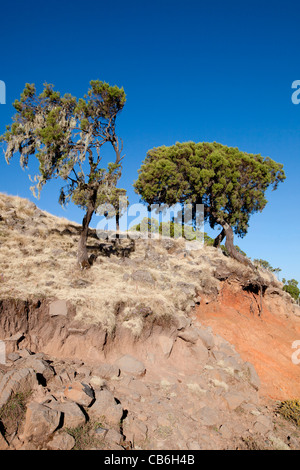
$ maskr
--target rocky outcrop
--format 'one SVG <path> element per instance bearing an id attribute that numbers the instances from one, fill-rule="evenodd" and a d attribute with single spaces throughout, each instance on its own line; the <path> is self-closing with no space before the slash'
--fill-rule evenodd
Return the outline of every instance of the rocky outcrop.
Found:
<path id="1" fill-rule="evenodd" d="M 68 450 L 81 447 L 86 443 L 84 448 L 120 450 L 130 449 L 173 450 L 224 449 L 244 449 L 253 441 L 262 448 L 296 448 L 299 444 L 298 438 L 290 441 L 291 428 L 281 422 L 271 406 L 259 397 L 260 382 L 253 366 L 243 361 L 235 349 L 225 340 L 198 324 L 196 328 L 191 324 L 185 329 L 177 330 L 170 353 L 166 355 L 161 342 L 161 334 L 156 337 L 152 335 L 147 347 L 147 355 L 141 346 L 138 356 L 118 353 L 101 362 L 64 359 L 20 348 L 1 368 L 0 395 L 2 407 L 8 406 L 12 395 L 30 389 L 31 393 L 27 395 L 26 411 L 22 424 L 13 430 L 3 419 L 0 436 L 0 447 L 7 449 L 27 449 Z M 15 388 L 17 377 L 19 386 Z M 165 332 L 165 337 L 171 339 Z"/>

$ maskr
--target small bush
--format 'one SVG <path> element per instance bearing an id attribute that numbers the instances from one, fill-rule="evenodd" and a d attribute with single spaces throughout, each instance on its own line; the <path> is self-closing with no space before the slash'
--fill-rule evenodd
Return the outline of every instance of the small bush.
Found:
<path id="1" fill-rule="evenodd" d="M 93 448 L 98 448 L 104 449 L 104 443 L 103 439 L 96 437 L 93 433 L 97 427 L 102 427 L 102 423 L 95 423 L 89 422 L 85 424 L 74 428 L 66 428 L 66 432 L 73 437 L 75 441 L 75 445 L 72 450 L 87 450 Z"/>
<path id="2" fill-rule="evenodd" d="M 281 402 L 281 403 L 278 408 L 279 413 L 286 419 L 293 422 L 298 426 L 300 426 L 300 400 L 288 400 Z"/>

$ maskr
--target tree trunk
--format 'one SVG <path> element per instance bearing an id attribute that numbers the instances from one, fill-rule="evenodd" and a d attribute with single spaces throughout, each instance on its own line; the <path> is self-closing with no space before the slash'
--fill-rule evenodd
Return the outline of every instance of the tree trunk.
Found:
<path id="1" fill-rule="evenodd" d="M 226 239 L 225 243 L 225 247 L 227 250 L 230 256 L 243 264 L 247 265 L 252 267 L 252 264 L 244 255 L 237 251 L 234 245 L 234 236 L 233 231 L 231 227 L 228 223 L 224 222 L 220 225 L 222 225 L 225 232 Z"/>
<path id="2" fill-rule="evenodd" d="M 225 237 L 225 230 L 223 227 L 223 230 L 221 232 L 214 240 L 213 246 L 216 248 L 219 248 L 221 243 Z"/>
<path id="3" fill-rule="evenodd" d="M 87 240 L 89 226 L 92 216 L 94 212 L 94 205 L 90 203 L 87 209 L 87 211 L 83 219 L 82 224 L 82 229 L 79 241 L 78 248 L 78 252 L 77 257 L 78 263 L 81 268 L 82 269 L 89 268 L 90 266 L 86 244 Z"/>
<path id="4" fill-rule="evenodd" d="M 120 215 L 118 211 L 116 213 L 116 240 L 119 241 L 120 237 L 120 224 L 119 226 Z"/>

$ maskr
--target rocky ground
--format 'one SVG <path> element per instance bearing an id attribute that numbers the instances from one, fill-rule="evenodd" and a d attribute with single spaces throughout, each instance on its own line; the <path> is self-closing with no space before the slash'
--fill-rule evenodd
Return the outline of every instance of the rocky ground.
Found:
<path id="1" fill-rule="evenodd" d="M 0 341 L 5 346 L 6 362 L 0 366 L 0 449 L 138 449 L 161 450 L 235 449 L 300 449 L 300 429 L 279 413 L 279 400 L 299 397 L 299 370 L 291 361 L 291 340 L 297 340 L 300 327 L 299 309 L 282 289 L 281 283 L 269 272 L 257 269 L 253 271 L 226 257 L 220 251 L 210 247 L 190 247 L 182 240 L 123 241 L 120 245 L 98 239 L 94 231 L 90 232 L 88 247 L 93 265 L 89 271 L 80 271 L 76 266 L 76 248 L 79 226 L 41 211 L 28 201 L 0 194 Z"/>

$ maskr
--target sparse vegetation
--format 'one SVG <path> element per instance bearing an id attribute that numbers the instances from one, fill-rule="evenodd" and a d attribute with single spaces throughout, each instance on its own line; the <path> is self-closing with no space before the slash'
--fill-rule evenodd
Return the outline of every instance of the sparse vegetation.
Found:
<path id="1" fill-rule="evenodd" d="M 6 144 L 5 157 L 8 164 L 15 153 L 19 153 L 22 169 L 27 168 L 31 157 L 35 155 L 39 165 L 39 172 L 34 179 L 36 184 L 31 189 L 39 195 L 42 188 L 50 180 L 60 178 L 67 184 L 61 188 L 59 202 L 63 205 L 71 200 L 86 211 L 83 220 L 78 245 L 78 263 L 83 268 L 90 267 L 86 245 L 89 225 L 93 215 L 100 204 L 111 204 L 115 207 L 115 202 L 119 195 L 126 198 L 125 190 L 115 188 L 121 175 L 121 165 L 123 144 L 116 134 L 116 119 L 126 103 L 126 96 L 124 90 L 97 80 L 92 80 L 87 95 L 78 100 L 70 94 L 61 95 L 58 91 L 54 91 L 53 85 L 45 84 L 42 93 L 37 94 L 35 84 L 27 84 L 19 99 L 13 103 L 16 113 L 11 126 L 7 126 L 6 132 L 0 137 L 0 141 Z M 107 168 L 101 168 L 102 149 L 105 144 L 111 144 L 115 155 L 115 161 L 107 164 Z M 117 224 L 120 214 L 117 210 L 116 214 Z"/>
<path id="2" fill-rule="evenodd" d="M 286 419 L 293 422 L 294 423 L 298 426 L 300 426 L 300 400 L 288 400 L 281 402 L 278 408 L 279 413 Z"/>
<path id="3" fill-rule="evenodd" d="M 163 146 L 149 150 L 145 159 L 139 171 L 139 176 L 134 185 L 135 190 L 146 204 L 165 204 L 169 206 L 179 204 L 189 203 L 193 205 L 192 221 L 196 223 L 196 204 L 204 204 L 204 218 L 213 229 L 221 225 L 222 231 L 214 240 L 214 245 L 218 247 L 226 236 L 225 246 L 229 255 L 245 264 L 250 264 L 249 260 L 236 250 L 234 243 L 234 233 L 242 237 L 247 233 L 250 216 L 258 211 L 262 211 L 267 203 L 265 192 L 271 186 L 274 191 L 280 182 L 284 181 L 285 177 L 282 165 L 268 158 L 243 152 L 236 148 L 230 148 L 215 142 L 211 143 L 205 143 L 184 142 L 169 147 Z"/>
<path id="4" fill-rule="evenodd" d="M 281 268 L 273 268 L 268 261 L 261 259 L 254 259 L 253 262 L 256 265 L 263 267 L 265 269 L 269 270 L 271 272 L 275 273 L 279 273 L 281 270 Z"/>
<path id="5" fill-rule="evenodd" d="M 300 290 L 298 287 L 298 281 L 297 281 L 294 279 L 289 280 L 283 279 L 282 281 L 284 284 L 283 290 L 289 293 L 294 300 L 299 300 L 300 296 Z"/>

